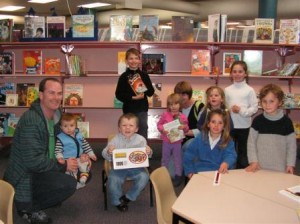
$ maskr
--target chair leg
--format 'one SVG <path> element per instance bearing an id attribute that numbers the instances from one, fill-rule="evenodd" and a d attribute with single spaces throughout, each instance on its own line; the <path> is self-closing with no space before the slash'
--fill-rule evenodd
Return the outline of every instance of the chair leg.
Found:
<path id="1" fill-rule="evenodd" d="M 149 186 L 150 190 L 149 188 L 150 192 L 150 207 L 153 207 L 153 188 L 151 180 L 149 180 Z"/>
<path id="2" fill-rule="evenodd" d="M 102 173 L 102 188 L 104 199 L 104 210 L 107 210 L 107 202 L 108 204 L 107 199 L 107 177 L 105 173 L 105 170 L 103 170 Z"/>

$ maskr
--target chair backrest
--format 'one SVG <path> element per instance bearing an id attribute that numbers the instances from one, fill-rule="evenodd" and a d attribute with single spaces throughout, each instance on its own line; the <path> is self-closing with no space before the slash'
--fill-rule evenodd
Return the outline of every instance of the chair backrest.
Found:
<path id="1" fill-rule="evenodd" d="M 8 183 L 2 180 L 0 180 L 0 220 L 4 222 L 6 224 L 13 224 L 13 200 L 15 192 L 13 187 Z"/>
<path id="2" fill-rule="evenodd" d="M 162 167 L 158 168 L 151 173 L 150 176 L 151 181 L 154 188 L 156 201 L 157 220 L 158 224 L 171 224 L 172 222 L 172 212 L 171 208 L 177 197 L 174 190 L 171 179 L 170 175 L 166 167 Z"/>

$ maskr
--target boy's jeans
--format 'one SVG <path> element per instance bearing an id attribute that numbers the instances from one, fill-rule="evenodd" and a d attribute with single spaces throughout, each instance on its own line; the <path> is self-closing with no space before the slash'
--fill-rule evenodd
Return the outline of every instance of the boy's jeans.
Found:
<path id="1" fill-rule="evenodd" d="M 120 204 L 119 198 L 123 195 L 123 185 L 126 180 L 126 178 L 129 178 L 133 183 L 128 192 L 126 193 L 126 197 L 132 201 L 135 201 L 138 196 L 139 196 L 140 192 L 144 189 L 147 184 L 149 180 L 149 176 L 145 169 L 146 168 L 131 168 L 133 169 L 115 170 L 110 170 L 108 180 L 108 185 L 111 202 L 112 205 L 116 206 Z"/>

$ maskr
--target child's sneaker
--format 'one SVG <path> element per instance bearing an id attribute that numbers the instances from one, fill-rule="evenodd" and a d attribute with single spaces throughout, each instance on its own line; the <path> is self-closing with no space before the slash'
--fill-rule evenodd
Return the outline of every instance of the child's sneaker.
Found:
<path id="1" fill-rule="evenodd" d="M 87 176 L 81 176 L 79 181 L 80 181 L 81 184 L 85 184 L 87 180 Z"/>
<path id="2" fill-rule="evenodd" d="M 77 182 L 77 184 L 76 189 L 80 189 L 86 186 L 84 183 Z"/>
<path id="3" fill-rule="evenodd" d="M 30 213 L 25 211 L 18 211 L 18 214 L 25 220 L 29 223 L 32 224 L 48 224 L 52 222 L 51 218 L 49 217 L 48 216 L 45 212 L 41 210 L 42 211 L 34 212 Z"/>

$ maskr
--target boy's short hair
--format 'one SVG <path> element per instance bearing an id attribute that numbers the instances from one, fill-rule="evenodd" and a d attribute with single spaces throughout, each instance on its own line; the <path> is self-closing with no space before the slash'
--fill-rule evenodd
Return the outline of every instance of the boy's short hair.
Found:
<path id="1" fill-rule="evenodd" d="M 284 98 L 284 93 L 282 89 L 281 90 L 280 86 L 273 84 L 268 84 L 264 86 L 261 89 L 259 93 L 259 98 L 261 102 L 262 100 L 267 94 L 271 92 L 272 93 L 276 96 L 277 99 L 278 97 L 279 102 L 283 102 Z"/>
<path id="2" fill-rule="evenodd" d="M 186 81 L 182 81 L 177 83 L 174 89 L 174 93 L 181 94 L 187 94 L 189 98 L 190 99 L 191 99 L 193 92 L 193 91 L 192 87 L 190 83 Z"/>
<path id="3" fill-rule="evenodd" d="M 128 59 L 131 54 L 138 56 L 140 59 L 140 51 L 134 48 L 131 48 L 127 50 L 125 55 L 125 59 Z"/>
<path id="4" fill-rule="evenodd" d="M 127 119 L 129 120 L 134 119 L 136 122 L 137 128 L 139 125 L 139 120 L 138 118 L 135 114 L 131 113 L 127 113 L 122 115 L 121 115 L 118 121 L 118 127 L 120 127 L 121 122 L 123 119 Z"/>
<path id="5" fill-rule="evenodd" d="M 72 120 L 77 121 L 77 115 L 70 113 L 63 113 L 60 120 L 60 123 L 62 123 L 62 121 L 74 121 Z"/>

